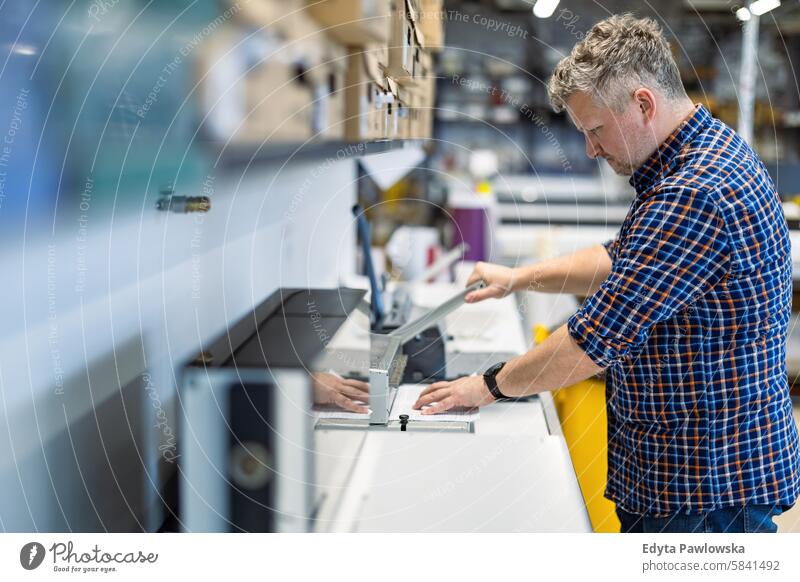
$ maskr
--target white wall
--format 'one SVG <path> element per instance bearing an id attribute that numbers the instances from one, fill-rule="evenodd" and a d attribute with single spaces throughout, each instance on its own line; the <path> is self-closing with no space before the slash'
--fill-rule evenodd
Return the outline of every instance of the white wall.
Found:
<path id="1" fill-rule="evenodd" d="M 133 208 L 101 203 L 96 191 L 86 201 L 83 223 L 72 217 L 58 221 L 54 234 L 29 237 L 0 256 L 0 271 L 5 279 L 4 300 L 0 304 L 3 331 L 0 348 L 0 529 L 4 531 L 87 531 L 156 529 L 162 522 L 158 492 L 175 467 L 171 445 L 176 428 L 176 374 L 185 360 L 279 286 L 335 286 L 355 269 L 355 236 L 350 209 L 355 200 L 355 160 L 326 164 L 320 161 L 222 170 L 207 180 L 213 203 L 208 215 L 180 215 L 155 211 L 153 199 Z"/>

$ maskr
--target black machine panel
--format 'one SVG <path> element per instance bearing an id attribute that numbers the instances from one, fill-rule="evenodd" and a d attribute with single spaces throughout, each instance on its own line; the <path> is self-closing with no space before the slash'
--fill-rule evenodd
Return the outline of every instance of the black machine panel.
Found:
<path id="1" fill-rule="evenodd" d="M 230 429 L 229 442 L 230 459 L 228 477 L 230 484 L 230 518 L 232 531 L 259 532 L 274 532 L 275 466 L 275 411 L 271 401 L 272 386 L 260 384 L 233 385 L 229 392 Z"/>

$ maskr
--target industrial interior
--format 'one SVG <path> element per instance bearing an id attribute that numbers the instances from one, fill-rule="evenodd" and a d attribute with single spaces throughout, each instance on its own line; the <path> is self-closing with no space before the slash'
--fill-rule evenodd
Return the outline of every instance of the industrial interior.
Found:
<path id="1" fill-rule="evenodd" d="M 501 298 L 472 303 L 465 296 L 485 284 L 470 277 L 479 261 L 517 268 L 602 243 L 616 236 L 636 196 L 630 181 L 587 153 L 584 137 L 567 114 L 552 109 L 546 86 L 554 67 L 602 18 L 627 12 L 656 20 L 665 32 L 689 98 L 739 133 L 761 158 L 780 196 L 791 239 L 795 290 L 800 279 L 800 2 L 698 0 L 652 3 L 623 0 L 97 0 L 0 3 L 0 229 L 7 245 L 0 261 L 6 282 L 0 355 L 0 531 L 17 532 L 620 532 L 613 502 L 604 496 L 608 472 L 605 374 L 533 395 L 427 415 L 412 405 L 431 383 L 474 375 L 536 348 L 580 307 L 586 296 L 541 292 L 533 284 Z M 800 301 L 795 301 L 786 339 L 786 364 L 796 423 L 800 421 Z M 800 509 L 794 507 L 775 518 L 781 532 L 800 532 Z"/>

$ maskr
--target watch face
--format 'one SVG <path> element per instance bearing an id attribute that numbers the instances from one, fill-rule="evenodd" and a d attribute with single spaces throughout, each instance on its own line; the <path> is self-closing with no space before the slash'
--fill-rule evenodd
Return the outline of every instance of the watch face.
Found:
<path id="1" fill-rule="evenodd" d="M 484 375 L 493 375 L 497 373 L 503 366 L 506 362 L 500 362 L 496 364 L 487 369 Z"/>

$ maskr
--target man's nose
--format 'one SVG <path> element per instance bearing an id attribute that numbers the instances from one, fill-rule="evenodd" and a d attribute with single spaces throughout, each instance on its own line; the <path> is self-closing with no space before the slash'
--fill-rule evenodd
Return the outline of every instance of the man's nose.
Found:
<path id="1" fill-rule="evenodd" d="M 599 156 L 602 152 L 602 148 L 598 145 L 594 144 L 589 136 L 585 136 L 586 146 L 586 153 L 589 158 L 594 159 Z"/>

